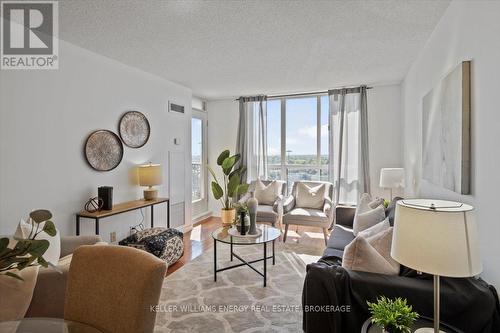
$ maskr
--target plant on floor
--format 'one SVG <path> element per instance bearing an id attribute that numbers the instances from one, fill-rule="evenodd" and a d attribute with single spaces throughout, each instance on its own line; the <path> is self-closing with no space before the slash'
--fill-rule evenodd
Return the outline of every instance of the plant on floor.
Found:
<path id="1" fill-rule="evenodd" d="M 367 302 L 372 318 L 372 323 L 380 327 L 388 333 L 410 333 L 412 325 L 419 316 L 418 314 L 412 310 L 412 306 L 407 304 L 407 299 L 397 298 L 393 300 L 383 296 L 378 298 L 376 303 Z"/>
<path id="2" fill-rule="evenodd" d="M 233 201 L 236 196 L 246 193 L 248 190 L 248 184 L 241 184 L 241 176 L 246 170 L 245 166 L 235 167 L 240 159 L 240 154 L 230 155 L 230 150 L 225 150 L 217 157 L 217 164 L 221 167 L 223 174 L 222 182 L 219 182 L 213 169 L 209 167 L 208 168 L 213 178 L 211 184 L 212 194 L 216 200 L 220 200 L 222 207 L 221 215 L 224 223 L 232 223 L 235 216 L 235 211 L 233 207 Z"/>
<path id="3" fill-rule="evenodd" d="M 48 262 L 43 259 L 43 255 L 47 250 L 50 243 L 46 240 L 40 240 L 36 239 L 37 235 L 44 232 L 51 236 L 56 236 L 56 229 L 53 222 L 51 221 L 52 215 L 50 211 L 46 210 L 36 210 L 31 212 L 29 221 L 31 228 L 28 238 L 24 239 L 15 239 L 18 241 L 12 249 L 8 247 L 9 243 L 9 238 L 0 238 L 0 274 L 23 280 L 18 274 L 13 271 L 20 271 L 28 267 L 40 265 L 44 267 L 48 267 Z M 43 221 L 44 223 L 42 229 L 40 226 Z"/>

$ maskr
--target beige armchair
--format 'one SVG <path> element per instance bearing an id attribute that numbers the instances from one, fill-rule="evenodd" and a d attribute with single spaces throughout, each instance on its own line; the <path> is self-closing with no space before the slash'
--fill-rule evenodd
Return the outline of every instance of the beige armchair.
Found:
<path id="1" fill-rule="evenodd" d="M 80 246 L 85 245 L 92 245 L 101 242 L 101 237 L 97 235 L 89 236 L 65 236 L 61 237 L 61 253 L 59 262 L 57 266 L 61 273 L 51 268 L 46 268 L 40 267 L 31 302 L 25 317 L 48 317 L 63 318 L 64 312 L 64 306 L 66 290 L 66 285 L 69 268 L 72 258 L 71 254 Z"/>
<path id="2" fill-rule="evenodd" d="M 285 231 L 283 241 L 286 242 L 287 234 L 289 226 L 292 225 L 309 226 L 321 228 L 323 232 L 325 243 L 326 246 L 328 239 L 328 229 L 331 225 L 334 217 L 332 200 L 333 196 L 333 184 L 328 182 L 312 181 L 299 181 L 310 187 L 313 187 L 322 184 L 326 184 L 325 197 L 322 209 L 299 208 L 295 206 L 295 199 L 297 192 L 297 184 L 300 182 L 294 182 L 291 195 L 286 198 L 283 203 L 283 209 L 284 213 L 283 218 L 283 223 L 285 226 Z"/>
<path id="3" fill-rule="evenodd" d="M 82 246 L 74 252 L 72 262 L 69 270 L 64 315 L 64 319 L 84 323 L 94 327 L 104 332 L 137 333 L 151 333 L 154 329 L 157 307 L 166 270 L 166 263 L 153 255 L 141 250 L 129 247 L 109 245 L 97 246 Z"/>
<path id="4" fill-rule="evenodd" d="M 279 180 L 275 181 L 281 184 L 281 193 L 276 199 L 273 205 L 264 205 L 259 203 L 257 214 L 257 222 L 263 222 L 270 223 L 274 227 L 280 222 L 283 215 L 283 202 L 286 192 L 287 187 L 286 182 Z M 251 196 L 251 192 L 255 191 L 256 181 L 251 181 L 248 192 L 238 201 L 241 202 L 246 202 Z M 262 183 L 267 186 L 273 181 L 266 181 L 262 180 Z"/>

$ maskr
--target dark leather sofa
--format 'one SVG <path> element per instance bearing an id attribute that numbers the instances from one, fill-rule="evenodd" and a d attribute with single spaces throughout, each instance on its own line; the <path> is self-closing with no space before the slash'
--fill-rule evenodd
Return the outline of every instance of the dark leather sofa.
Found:
<path id="1" fill-rule="evenodd" d="M 364 321 L 370 317 L 366 302 L 374 302 L 381 294 L 391 298 L 404 297 L 421 316 L 433 318 L 433 287 L 432 276 L 420 274 L 409 268 L 402 266 L 399 275 L 388 275 L 348 270 L 341 267 L 342 256 L 345 246 L 353 240 L 352 225 L 355 211 L 354 207 L 337 207 L 336 212 L 336 221 L 322 258 L 316 263 L 308 265 L 302 294 L 303 312 L 303 328 L 305 332 L 312 333 L 320 332 L 341 333 L 360 332 Z M 500 332 L 500 308 L 496 290 L 482 279 L 476 278 L 449 278 L 441 277 L 441 320 L 451 326 L 456 327 L 456 332 L 475 333 L 487 333 Z M 395 198 L 386 211 L 392 226 L 394 222 L 395 204 L 400 198 Z"/>

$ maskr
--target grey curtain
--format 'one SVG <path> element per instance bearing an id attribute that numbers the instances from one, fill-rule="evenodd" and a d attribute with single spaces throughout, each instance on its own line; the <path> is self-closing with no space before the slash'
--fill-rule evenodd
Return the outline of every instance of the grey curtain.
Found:
<path id="1" fill-rule="evenodd" d="M 371 193 L 370 183 L 369 164 L 369 151 L 368 124 L 367 101 L 367 86 L 360 86 L 360 110 L 359 108 L 360 115 L 359 119 L 360 125 L 360 145 L 359 152 L 360 156 L 359 161 L 359 178 L 360 182 L 359 186 L 361 193 Z"/>
<path id="2" fill-rule="evenodd" d="M 267 96 L 261 95 L 252 97 L 239 97 L 239 121 L 236 148 L 236 153 L 241 154 L 240 165 L 247 167 L 247 172 L 242 177 L 242 182 L 247 182 L 255 179 L 258 177 L 267 178 Z"/>
<path id="3" fill-rule="evenodd" d="M 329 90 L 330 102 L 330 123 L 332 130 L 330 138 L 330 153 L 332 162 L 330 171 L 331 177 L 335 187 L 335 196 L 334 200 L 335 204 L 343 203 L 352 204 L 357 203 L 360 191 L 370 193 L 368 137 L 366 86 L 354 88 Z"/>

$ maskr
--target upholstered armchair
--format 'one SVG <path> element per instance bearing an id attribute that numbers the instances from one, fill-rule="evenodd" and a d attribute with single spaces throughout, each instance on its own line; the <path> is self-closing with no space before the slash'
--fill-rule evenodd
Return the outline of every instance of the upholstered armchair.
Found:
<path id="1" fill-rule="evenodd" d="M 300 181 L 293 184 L 291 195 L 286 198 L 283 203 L 283 211 L 284 213 L 282 221 L 285 226 L 285 231 L 283 241 L 286 242 L 287 233 L 290 225 L 295 225 L 317 227 L 322 229 L 326 246 L 328 239 L 328 231 L 333 221 L 334 216 L 332 199 L 333 197 L 333 184 L 328 182 L 314 181 Z M 324 197 L 321 204 L 316 208 L 301 207 L 296 204 L 297 193 L 297 189 L 299 182 L 310 188 L 313 188 L 323 184 L 325 185 Z"/>
<path id="2" fill-rule="evenodd" d="M 279 194 L 272 205 L 267 205 L 259 203 L 257 214 L 257 222 L 265 222 L 270 223 L 273 227 L 280 222 L 283 215 L 283 201 L 286 194 L 286 188 L 287 190 L 286 182 L 278 180 L 275 181 L 280 184 L 281 188 L 280 194 Z M 245 202 L 251 197 L 251 193 L 255 191 L 256 185 L 256 181 L 251 181 L 248 192 L 238 201 L 241 202 Z M 262 183 L 267 186 L 273 181 L 268 181 L 262 180 Z"/>

